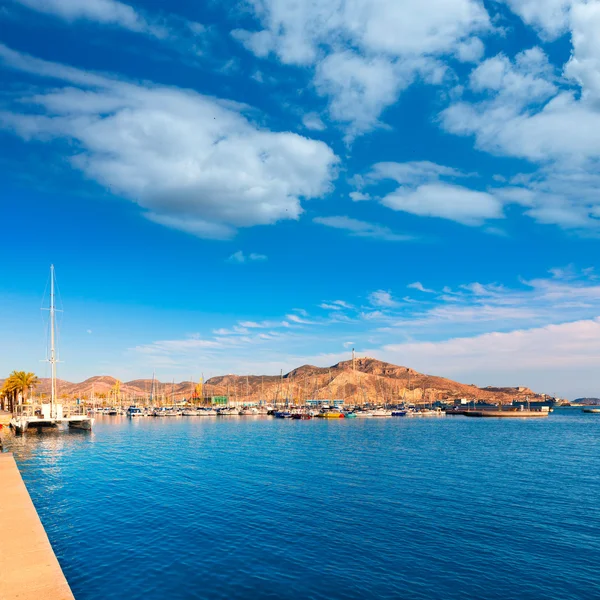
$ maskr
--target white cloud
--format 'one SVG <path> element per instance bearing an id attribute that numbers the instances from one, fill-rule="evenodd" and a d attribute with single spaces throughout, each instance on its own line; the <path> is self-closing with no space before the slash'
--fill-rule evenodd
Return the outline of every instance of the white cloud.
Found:
<path id="1" fill-rule="evenodd" d="M 312 112 L 304 115 L 302 120 L 304 127 L 310 130 L 317 131 L 325 131 L 326 127 L 321 118 L 317 113 Z"/>
<path id="2" fill-rule="evenodd" d="M 67 21 L 86 20 L 108 25 L 116 25 L 137 32 L 147 32 L 160 37 L 165 34 L 164 30 L 157 26 L 150 25 L 143 16 L 132 7 L 116 0 L 14 0 L 17 2 L 34 10 L 59 17 Z"/>
<path id="3" fill-rule="evenodd" d="M 443 182 L 439 178 L 446 177 L 450 178 L 467 176 L 452 168 L 425 161 L 425 162 L 391 163 L 379 163 L 373 166 L 365 181 L 370 185 L 386 179 L 391 179 L 401 184 L 397 189 L 381 198 L 380 202 L 391 209 L 410 213 L 421 216 L 445 218 L 467 225 L 479 225 L 489 219 L 503 218 L 503 201 L 493 194 L 474 190 L 452 183 Z"/>
<path id="4" fill-rule="evenodd" d="M 376 126 L 383 110 L 395 102 L 400 92 L 418 76 L 433 84 L 441 83 L 447 69 L 436 58 L 455 53 L 459 60 L 472 61 L 481 50 L 481 43 L 473 37 L 491 28 L 489 16 L 479 0 L 422 0 L 418 6 L 410 0 L 336 0 L 326 3 L 321 0 L 249 0 L 263 28 L 256 31 L 237 30 L 231 33 L 257 56 L 264 58 L 273 53 L 283 64 L 316 67 L 314 83 L 321 94 L 329 96 L 331 118 L 347 125 L 349 139 Z"/>
<path id="5" fill-rule="evenodd" d="M 260 254 L 256 253 L 244 254 L 241 250 L 232 254 L 226 261 L 237 264 L 241 264 L 249 262 L 262 261 L 267 260 L 267 256 Z"/>
<path id="6" fill-rule="evenodd" d="M 490 193 L 473 191 L 462 186 L 440 183 L 433 183 L 420 186 L 415 189 L 408 189 L 400 188 L 382 199 L 383 204 L 394 210 L 403 211 L 420 216 L 437 217 L 452 220 L 465 225 L 479 225 L 488 219 L 503 218 L 502 203 Z"/>
<path id="7" fill-rule="evenodd" d="M 492 191 L 495 197 L 505 202 L 516 202 L 527 208 L 526 214 L 542 223 L 559 225 L 565 228 L 585 230 L 599 228 L 600 201 L 596 192 L 600 177 L 600 140 L 595 133 L 600 127 L 600 111 L 596 100 L 600 87 L 596 67 L 600 62 L 600 45 L 596 40 L 594 22 L 600 24 L 600 13 L 594 3 L 593 8 L 577 6 L 573 10 L 574 28 L 573 33 L 574 51 L 565 71 L 583 86 L 580 94 L 564 85 L 542 51 L 538 47 L 519 53 L 512 62 L 503 54 L 486 60 L 472 72 L 469 85 L 478 100 L 453 102 L 441 115 L 441 123 L 446 130 L 459 135 L 474 136 L 478 148 L 501 155 L 523 158 L 540 165 L 538 171 L 512 178 L 513 186 Z"/>
<path id="8" fill-rule="evenodd" d="M 424 0 L 417 10 L 411 0 L 355 0 L 351 3 L 340 0 L 325 3 L 320 0 L 307 0 L 301 3 L 290 0 L 250 0 L 256 14 L 264 25 L 264 30 L 257 32 L 238 33 L 258 56 L 263 56 L 272 51 L 286 64 L 310 64 L 317 60 L 320 45 L 332 45 L 339 39 L 353 43 L 364 51 L 383 53 L 395 56 L 433 54 L 447 51 L 458 41 L 469 38 L 474 32 L 486 30 L 490 28 L 489 18 L 482 4 L 474 0 Z"/>
<path id="9" fill-rule="evenodd" d="M 0 127 L 11 130 L 26 140 L 66 139 L 75 150 L 70 159 L 73 166 L 104 187 L 139 204 L 153 221 L 203 237 L 231 238 L 238 227 L 271 224 L 283 219 L 297 219 L 302 212 L 301 200 L 325 195 L 329 191 L 338 159 L 326 144 L 291 133 L 279 133 L 259 128 L 242 114 L 248 107 L 202 95 L 192 91 L 152 85 L 136 85 L 39 60 L 0 46 L 0 58 L 6 66 L 42 75 L 50 75 L 72 85 L 36 93 L 26 93 L 8 110 L 0 112 Z"/>
<path id="10" fill-rule="evenodd" d="M 575 2 L 571 12 L 571 19 L 573 51 L 570 59 L 565 68 L 565 74 L 579 82 L 585 96 L 590 96 L 594 99 L 600 98 L 600 37 L 598 33 L 600 29 L 600 4 L 596 2 Z"/>
<path id="11" fill-rule="evenodd" d="M 296 314 L 289 314 L 284 318 L 288 321 L 294 324 L 301 325 L 315 325 L 319 323 L 307 319 Z M 304 316 L 308 316 L 306 312 L 304 312 Z"/>
<path id="12" fill-rule="evenodd" d="M 533 388 L 536 392 L 558 393 L 571 398 L 594 394 L 596 387 L 597 358 L 600 354 L 600 318 L 537 328 L 518 330 L 505 333 L 487 333 L 470 338 L 460 337 L 438 342 L 423 342 L 386 345 L 368 353 L 397 364 L 409 364 L 415 369 L 482 385 L 523 385 Z"/>
<path id="13" fill-rule="evenodd" d="M 365 193 L 353 191 L 349 195 L 352 201 L 357 202 L 370 200 L 371 198 L 370 194 L 365 194 Z"/>
<path id="14" fill-rule="evenodd" d="M 350 310 L 354 309 L 354 306 L 344 301 L 340 300 L 336 300 L 331 302 L 325 302 L 319 305 L 322 308 L 329 310 L 333 310 L 337 311 L 344 310 Z"/>
<path id="15" fill-rule="evenodd" d="M 425 288 L 421 282 L 415 282 L 407 285 L 408 288 L 417 290 L 426 293 L 435 293 L 435 290 Z"/>
<path id="16" fill-rule="evenodd" d="M 478 38 L 474 37 L 458 45 L 457 50 L 457 56 L 461 62 L 470 63 L 468 62 L 476 63 L 481 59 L 485 51 L 485 47 L 482 41 Z"/>
<path id="17" fill-rule="evenodd" d="M 391 179 L 400 184 L 415 186 L 422 183 L 426 183 L 444 177 L 448 177 L 455 178 L 463 176 L 461 172 L 453 168 L 426 161 L 413 161 L 404 163 L 388 162 L 376 163 L 367 178 L 376 181 L 383 179 Z"/>
<path id="18" fill-rule="evenodd" d="M 378 290 L 371 293 L 368 298 L 371 305 L 376 307 L 389 308 L 398 307 L 398 302 L 394 300 L 390 292 L 383 290 Z"/>
<path id="19" fill-rule="evenodd" d="M 384 241 L 407 241 L 415 239 L 411 236 L 395 233 L 387 227 L 355 219 L 345 216 L 333 216 L 329 217 L 317 217 L 312 220 L 319 224 L 349 232 L 352 236 L 372 238 Z"/>
<path id="20" fill-rule="evenodd" d="M 576 0 L 503 0 L 515 14 L 516 14 L 528 25 L 535 27 L 540 33 L 544 39 L 553 40 L 566 32 L 568 26 L 569 16 L 569 10 L 571 6 Z"/>
<path id="21" fill-rule="evenodd" d="M 410 84 L 414 76 L 414 68 L 403 70 L 390 59 L 379 57 L 366 58 L 351 51 L 331 53 L 317 65 L 315 80 L 316 89 L 322 95 L 331 97 L 330 106 L 330 115 L 333 120 L 349 124 L 348 140 L 357 134 L 371 129 L 377 125 L 379 116 L 386 107 L 394 103 L 400 92 Z"/>

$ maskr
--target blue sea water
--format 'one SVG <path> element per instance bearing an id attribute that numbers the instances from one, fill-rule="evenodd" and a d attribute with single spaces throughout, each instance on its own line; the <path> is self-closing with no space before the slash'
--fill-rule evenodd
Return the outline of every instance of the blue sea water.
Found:
<path id="1" fill-rule="evenodd" d="M 14 452 L 28 488 L 77 600 L 124 599 L 352 599 L 359 598 L 446 599 L 600 599 L 600 416 L 559 409 L 546 420 L 505 420 L 464 418 L 283 421 L 259 417 L 155 419 L 98 418 L 94 433 L 55 433 L 5 439 L 6 449 Z"/>

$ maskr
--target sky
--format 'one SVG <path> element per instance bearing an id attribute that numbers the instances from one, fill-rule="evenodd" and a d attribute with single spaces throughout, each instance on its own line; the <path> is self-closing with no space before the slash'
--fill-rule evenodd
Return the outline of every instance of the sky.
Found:
<path id="1" fill-rule="evenodd" d="M 569 398 L 600 395 L 600 288 L 598 256 L 600 222 L 600 0 L 222 0 L 218 1 L 6 0 L 0 4 L 0 157 L 2 237 L 0 264 L 0 374 L 23 368 L 46 376 L 47 290 L 50 263 L 55 264 L 59 291 L 60 378 L 76 381 L 104 373 L 126 380 L 152 377 L 180 380 L 227 373 L 275 374 L 307 363 L 325 366 L 350 358 L 351 351 L 475 385 L 520 385 Z"/>

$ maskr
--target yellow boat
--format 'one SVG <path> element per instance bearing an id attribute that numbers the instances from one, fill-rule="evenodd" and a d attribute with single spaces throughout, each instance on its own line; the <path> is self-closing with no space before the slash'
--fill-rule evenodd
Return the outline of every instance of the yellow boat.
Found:
<path id="1" fill-rule="evenodd" d="M 339 411 L 325 411 L 318 414 L 317 417 L 322 418 L 331 419 L 335 419 L 344 418 L 344 414 Z"/>

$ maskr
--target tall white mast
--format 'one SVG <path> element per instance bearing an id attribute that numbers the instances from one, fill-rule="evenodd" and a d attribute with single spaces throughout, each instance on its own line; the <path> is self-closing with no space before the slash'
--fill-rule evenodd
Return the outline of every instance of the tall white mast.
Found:
<path id="1" fill-rule="evenodd" d="M 56 366 L 55 341 L 55 303 L 54 280 L 54 265 L 51 265 L 50 271 L 51 269 L 50 306 L 50 340 L 51 344 L 50 351 L 50 357 L 49 361 L 51 365 L 51 415 L 54 415 L 54 408 L 56 401 Z"/>

